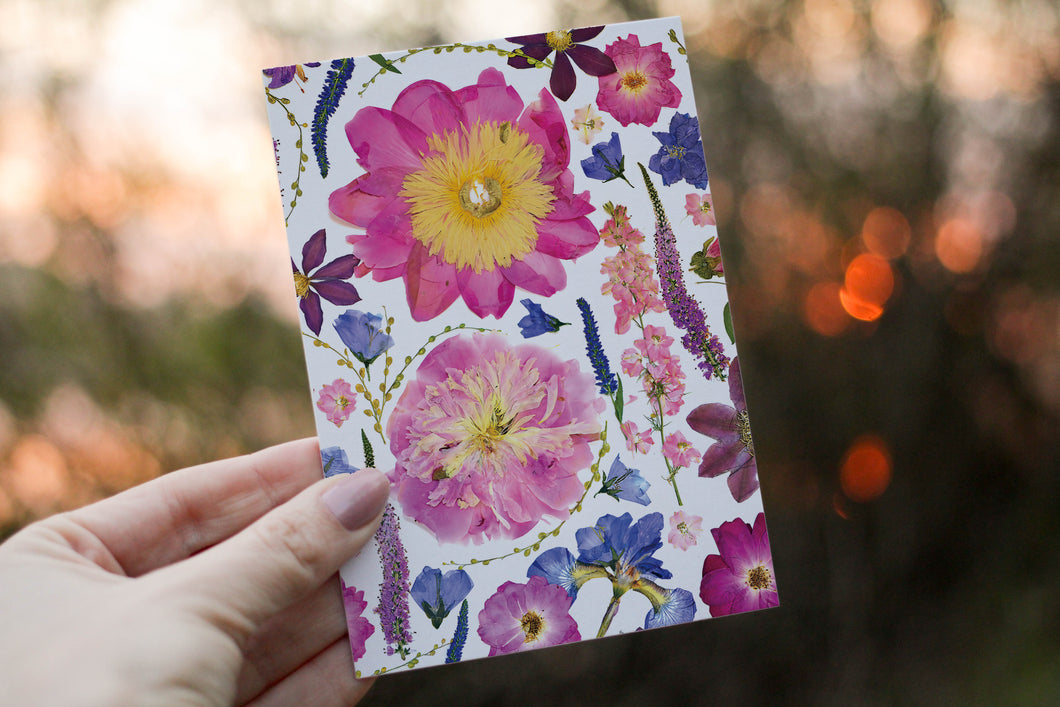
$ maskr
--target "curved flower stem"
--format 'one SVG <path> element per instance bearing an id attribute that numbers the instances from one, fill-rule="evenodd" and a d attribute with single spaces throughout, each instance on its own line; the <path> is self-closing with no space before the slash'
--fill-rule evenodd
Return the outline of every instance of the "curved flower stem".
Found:
<path id="1" fill-rule="evenodd" d="M 599 638 L 604 637 L 613 619 L 617 613 L 619 607 L 620 595 L 614 595 L 611 600 L 606 610 L 596 637 Z"/>
<path id="2" fill-rule="evenodd" d="M 296 192 L 290 203 L 290 208 L 285 215 L 285 225 L 287 225 L 290 216 L 296 206 L 298 197 L 302 195 L 300 184 L 301 173 L 305 171 L 305 164 L 308 160 L 308 156 L 303 150 L 303 127 L 308 127 L 308 123 L 302 123 L 298 122 L 291 111 L 286 105 L 290 103 L 290 99 L 275 96 L 267 87 L 265 91 L 267 99 L 270 104 L 278 104 L 286 113 L 291 125 L 297 128 L 299 137 L 295 144 L 299 151 L 298 175 L 290 187 Z"/>
<path id="3" fill-rule="evenodd" d="M 499 556 L 483 559 L 473 558 L 463 564 L 452 561 L 443 561 L 442 566 L 455 566 L 460 570 L 472 565 L 488 565 L 492 562 L 521 554 L 525 557 L 529 557 L 531 553 L 540 550 L 541 542 L 549 536 L 558 537 L 559 533 L 570 517 L 581 510 L 584 501 L 594 483 L 600 481 L 602 477 L 599 468 L 604 456 L 609 452 L 611 448 L 607 441 L 607 424 L 606 422 L 600 438 L 603 443 L 594 462 L 590 467 L 591 478 L 583 484 L 585 490 L 569 513 L 569 517 L 563 520 L 551 531 L 538 533 L 538 540 L 532 544 L 524 547 L 517 547 L 511 552 Z"/>
<path id="4" fill-rule="evenodd" d="M 376 676 L 405 667 L 413 668 L 418 664 L 420 659 L 426 656 L 431 656 L 435 655 L 437 651 L 446 645 L 448 641 L 443 638 L 440 643 L 436 644 L 429 650 L 425 652 L 417 652 L 412 658 L 407 661 L 391 667 L 384 667 L 372 672 Z M 406 648 L 402 658 L 406 658 L 411 649 Z"/>
<path id="5" fill-rule="evenodd" d="M 673 487 L 678 505 L 683 507 L 683 502 L 678 488 L 676 482 L 676 474 L 680 467 L 674 468 L 670 460 L 664 455 L 664 460 L 667 470 L 666 480 Z M 660 445 L 665 444 L 665 422 L 662 409 L 661 400 L 659 397 L 651 397 L 655 404 L 658 423 L 655 427 L 659 434 Z"/>
<path id="6" fill-rule="evenodd" d="M 505 58 L 522 57 L 530 64 L 538 68 L 553 68 L 553 62 L 547 58 L 539 60 L 527 55 L 519 48 L 509 50 L 500 48 L 491 43 L 487 45 L 471 45 L 460 43 L 451 44 L 411 49 L 401 56 L 388 62 L 391 67 L 395 63 L 403 63 L 412 56 L 429 51 L 439 55 L 443 52 L 450 53 L 459 48 L 468 53 L 474 51 L 479 53 L 491 51 Z M 369 87 L 382 75 L 394 70 L 382 65 L 379 70 L 367 81 L 363 85 L 357 96 L 362 96 Z"/>

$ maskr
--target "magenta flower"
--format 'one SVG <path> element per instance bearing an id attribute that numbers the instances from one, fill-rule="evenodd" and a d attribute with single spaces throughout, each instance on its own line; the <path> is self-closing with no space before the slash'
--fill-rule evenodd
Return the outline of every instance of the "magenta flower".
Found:
<path id="1" fill-rule="evenodd" d="M 451 337 L 425 356 L 397 403 L 386 429 L 397 464 L 390 477 L 405 514 L 427 527 L 442 542 L 482 543 L 485 538 L 516 538 L 530 531 L 545 515 L 564 519 L 585 490 L 577 474 L 591 464 L 594 456 L 589 446 L 602 430 L 598 416 L 604 406 L 591 375 L 581 371 L 576 361 L 563 361 L 550 351 L 530 344 L 510 347 L 503 336 L 474 334 Z"/>
<path id="2" fill-rule="evenodd" d="M 741 519 L 726 522 L 711 531 L 721 555 L 707 555 L 703 567 L 703 575 L 700 587 L 700 597 L 708 606 L 712 617 L 739 613 L 778 606 L 779 601 L 764 514 L 760 512 L 756 517 L 753 527 Z"/>
<path id="3" fill-rule="evenodd" d="M 587 192 L 573 194 L 568 128 L 554 98 L 545 90 L 528 106 L 497 69 L 486 69 L 475 84 L 455 90 L 433 80 L 416 81 L 401 92 L 390 110 L 370 106 L 359 110 L 346 127 L 347 137 L 366 173 L 330 195 L 329 204 L 332 214 L 366 231 L 346 237 L 361 262 L 358 275 L 371 273 L 376 282 L 402 278 L 413 319 L 422 322 L 440 315 L 459 297 L 478 317 L 501 317 L 513 302 L 516 287 L 547 298 L 566 286 L 565 262 L 591 251 L 599 241 L 598 233 L 586 215 L 593 211 Z"/>
<path id="4" fill-rule="evenodd" d="M 349 306 L 361 300 L 355 286 L 345 281 L 352 277 L 359 260 L 353 255 L 341 256 L 327 264 L 323 264 L 327 249 L 325 229 L 320 229 L 312 235 L 304 245 L 302 250 L 301 269 L 291 260 L 296 292 L 299 302 L 299 306 L 305 318 L 307 326 L 319 336 L 323 320 L 321 297 L 336 305 Z"/>
<path id="5" fill-rule="evenodd" d="M 606 47 L 605 52 L 614 61 L 617 71 L 599 79 L 599 90 L 596 101 L 600 109 L 612 115 L 625 127 L 633 123 L 652 125 L 657 121 L 663 107 L 676 108 L 680 104 L 681 92 L 671 80 L 675 73 L 669 55 L 663 51 L 661 42 L 642 47 L 637 36 L 631 34 L 625 39 L 619 39 Z"/>
<path id="6" fill-rule="evenodd" d="M 604 26 L 597 26 L 570 30 L 559 30 L 536 34 L 506 38 L 511 42 L 519 45 L 525 55 L 540 62 L 556 51 L 550 78 L 550 89 L 558 100 L 566 101 L 573 93 L 576 87 L 576 75 L 571 64 L 571 60 L 587 75 L 599 77 L 615 73 L 616 67 L 611 58 L 600 50 L 580 43 L 594 38 L 602 32 Z M 508 65 L 516 69 L 530 68 L 534 66 L 523 56 L 513 56 L 508 59 Z"/>
<path id="7" fill-rule="evenodd" d="M 340 428 L 356 407 L 356 399 L 353 391 L 348 382 L 341 379 L 337 379 L 331 383 L 322 387 L 316 404 L 317 408 L 324 412 L 328 420 Z"/>
<path id="8" fill-rule="evenodd" d="M 543 577 L 534 575 L 526 584 L 519 584 L 509 581 L 501 585 L 495 594 L 485 601 L 484 606 L 478 617 L 479 621 L 478 633 L 483 642 L 490 646 L 489 656 L 505 654 L 582 640 L 576 622 L 569 612 L 573 599 L 563 587 L 551 584 Z"/>
<path id="9" fill-rule="evenodd" d="M 368 603 L 364 600 L 364 592 L 352 586 L 348 586 L 342 583 L 342 597 L 346 615 L 349 638 L 353 661 L 357 660 L 365 655 L 365 642 L 375 631 L 375 627 L 362 615 Z"/>
<path id="10" fill-rule="evenodd" d="M 701 195 L 696 193 L 691 193 L 686 196 L 686 203 L 685 207 L 688 215 L 692 216 L 694 224 L 698 226 L 716 225 L 712 201 L 712 197 L 709 193 Z"/>
<path id="11" fill-rule="evenodd" d="M 686 552 L 691 546 L 698 544 L 698 537 L 702 530 L 702 517 L 688 514 L 681 510 L 677 510 L 669 519 L 670 531 L 668 537 L 668 542 L 675 547 Z"/>
<path id="12" fill-rule="evenodd" d="M 727 480 L 730 491 L 737 502 L 746 501 L 759 487 L 755 452 L 737 356 L 730 364 L 729 387 L 733 407 L 718 403 L 703 404 L 691 411 L 687 417 L 687 422 L 693 430 L 717 440 L 703 455 L 699 468 L 699 476 L 712 478 L 725 474 L 729 475 Z"/>

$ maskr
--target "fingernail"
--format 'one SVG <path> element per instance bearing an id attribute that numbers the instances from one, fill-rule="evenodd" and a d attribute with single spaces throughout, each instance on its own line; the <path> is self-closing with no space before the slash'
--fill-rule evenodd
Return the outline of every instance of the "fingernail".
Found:
<path id="1" fill-rule="evenodd" d="M 323 502 L 345 528 L 353 530 L 363 527 L 375 518 L 382 509 L 389 496 L 389 482 L 383 474 L 373 469 L 364 469 L 352 474 L 344 475 L 344 479 L 325 492 L 321 497 Z"/>

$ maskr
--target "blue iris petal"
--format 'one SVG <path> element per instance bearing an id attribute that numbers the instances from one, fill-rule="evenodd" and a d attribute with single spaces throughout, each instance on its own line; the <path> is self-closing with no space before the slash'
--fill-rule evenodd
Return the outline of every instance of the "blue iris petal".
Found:
<path id="1" fill-rule="evenodd" d="M 425 613 L 437 629 L 451 611 L 465 599 L 473 587 L 473 583 L 466 571 L 460 569 L 449 571 L 443 575 L 441 570 L 425 566 L 411 586 L 410 596 Z"/>

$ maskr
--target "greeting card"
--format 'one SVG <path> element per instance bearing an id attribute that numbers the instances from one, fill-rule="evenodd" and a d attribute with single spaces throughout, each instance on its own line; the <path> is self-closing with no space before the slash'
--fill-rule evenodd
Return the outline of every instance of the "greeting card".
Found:
<path id="1" fill-rule="evenodd" d="M 673 18 L 551 32 L 267 69 L 264 80 L 324 474 L 349 473 L 369 464 L 389 473 L 393 491 L 375 542 L 341 570 L 351 646 L 359 676 L 517 652 L 775 606 L 779 604 L 730 316 L 708 178 L 680 22 Z"/>

